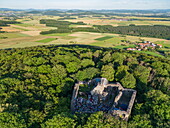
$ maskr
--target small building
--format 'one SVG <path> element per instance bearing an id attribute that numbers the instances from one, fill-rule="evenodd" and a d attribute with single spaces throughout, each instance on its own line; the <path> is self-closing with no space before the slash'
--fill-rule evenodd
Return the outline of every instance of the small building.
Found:
<path id="1" fill-rule="evenodd" d="M 144 43 L 149 43 L 150 44 L 152 42 L 148 41 L 144 41 Z"/>
<path id="2" fill-rule="evenodd" d="M 150 45 L 150 43 L 141 43 L 137 44 L 142 48 L 145 47 L 149 47 Z"/>
<path id="3" fill-rule="evenodd" d="M 152 43 L 151 42 L 151 46 L 156 47 L 156 44 Z"/>
<path id="4" fill-rule="evenodd" d="M 140 43 L 137 45 L 141 48 L 145 47 L 145 44 L 144 43 Z"/>
<path id="5" fill-rule="evenodd" d="M 157 44 L 158 47 L 162 48 L 162 45 L 161 44 Z"/>
<path id="6" fill-rule="evenodd" d="M 138 50 L 135 48 L 127 48 L 127 50 Z"/>

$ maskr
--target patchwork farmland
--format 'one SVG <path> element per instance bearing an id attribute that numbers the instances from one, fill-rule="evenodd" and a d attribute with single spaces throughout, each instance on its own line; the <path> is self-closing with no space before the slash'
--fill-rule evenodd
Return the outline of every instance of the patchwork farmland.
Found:
<path id="1" fill-rule="evenodd" d="M 32 16 L 32 19 L 28 18 L 29 17 L 24 17 L 21 19 L 17 19 L 17 22 L 21 22 L 21 24 L 10 24 L 10 25 L 6 27 L 7 26 L 2 27 L 1 31 L 5 31 L 5 33 L 0 33 L 0 48 L 2 49 L 9 48 L 13 48 L 24 47 L 41 45 L 58 44 L 83 44 L 95 46 L 106 47 L 110 47 L 118 49 L 125 49 L 131 47 L 135 47 L 134 43 L 139 42 L 143 40 L 154 42 L 161 44 L 164 46 L 161 50 L 168 51 L 169 49 L 170 42 L 169 40 L 156 38 L 144 37 L 133 36 L 117 34 L 106 33 L 88 32 L 82 32 L 60 33 L 56 33 L 41 35 L 40 33 L 43 31 L 47 31 L 57 29 L 56 27 L 51 27 L 44 24 L 40 24 L 40 20 L 43 19 L 50 19 L 55 20 L 63 18 L 64 17 L 54 16 Z M 116 17 L 112 19 L 102 18 L 92 17 L 94 18 L 86 17 L 82 18 L 76 17 L 72 19 L 65 19 L 62 21 L 68 21 L 74 24 L 69 25 L 69 27 L 76 28 L 90 28 L 94 26 L 92 25 L 105 25 L 120 26 L 124 25 L 127 26 L 131 24 L 140 25 L 170 25 L 170 21 L 158 21 L 160 22 L 153 21 L 149 21 L 152 18 L 147 18 L 148 20 L 147 22 L 146 17 L 140 18 L 142 17 L 125 17 L 130 19 L 137 18 L 140 20 L 132 21 L 120 20 L 116 20 L 119 19 L 123 18 L 119 16 L 114 16 Z M 86 23 L 82 25 L 77 25 L 78 21 L 79 22 Z M 149 54 L 152 53 L 156 54 L 158 53 L 152 52 L 150 50 Z M 141 20 L 146 19 L 144 21 Z"/>

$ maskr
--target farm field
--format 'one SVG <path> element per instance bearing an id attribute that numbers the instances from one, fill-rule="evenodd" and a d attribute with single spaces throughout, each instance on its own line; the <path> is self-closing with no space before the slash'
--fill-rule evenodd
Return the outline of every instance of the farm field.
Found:
<path id="1" fill-rule="evenodd" d="M 150 41 L 155 43 L 162 44 L 163 46 L 162 50 L 167 51 L 170 49 L 170 40 L 169 40 L 154 38 L 145 37 L 129 36 L 126 35 L 124 36 L 117 34 L 104 33 L 84 32 L 62 33 L 57 33 L 42 35 L 39 33 L 42 31 L 47 31 L 53 29 L 58 29 L 55 27 L 48 27 L 44 24 L 40 24 L 40 20 L 43 19 L 52 19 L 56 20 L 63 17 L 55 16 L 32 16 L 32 19 L 26 17 L 22 19 L 18 19 L 17 21 L 22 23 L 20 24 L 10 24 L 12 25 L 6 27 L 2 27 L 2 31 L 6 31 L 8 33 L 0 33 L 0 49 L 11 48 L 25 47 L 41 45 L 58 44 L 83 44 L 95 46 L 106 47 L 110 47 L 120 49 L 125 49 L 131 47 L 131 48 L 135 47 L 135 45 L 130 43 L 123 42 L 123 40 L 127 40 L 133 43 L 138 42 L 142 41 L 140 40 Z M 170 21 L 124 21 L 112 19 L 104 19 L 105 17 L 101 18 L 87 17 L 82 18 L 74 17 L 78 19 L 66 19 L 65 21 L 75 22 L 75 23 L 80 21 L 85 23 L 88 25 L 78 25 L 72 24 L 68 27 L 78 28 L 76 27 L 91 27 L 94 25 L 103 25 L 124 26 L 128 26 L 129 24 L 142 25 L 170 25 Z M 124 17 L 114 16 L 117 18 L 128 18 L 151 19 L 151 18 L 145 17 Z M 159 54 L 152 52 L 148 52 L 148 54 L 153 54 L 157 56 L 159 56 Z M 160 19 L 158 18 L 152 18 L 153 19 Z M 159 18 L 161 19 L 165 19 L 167 18 Z M 145 52 L 146 54 L 145 50 L 140 52 Z"/>
<path id="2" fill-rule="evenodd" d="M 25 37 L 29 36 L 30 35 L 19 33 L 15 33 L 17 32 L 13 33 L 0 33 L 0 37 L 6 37 L 10 39 L 12 38 Z M 4 38 L 3 40 L 5 40 Z M 0 41 L 1 43 L 1 39 Z"/>
<path id="3" fill-rule="evenodd" d="M 41 40 L 35 42 L 46 43 L 50 42 L 57 39 L 55 38 L 48 38 Z"/>
<path id="4" fill-rule="evenodd" d="M 130 41 L 133 42 L 138 41 L 141 39 L 148 40 L 152 42 L 158 42 L 168 47 L 169 47 L 170 43 L 170 41 L 162 39 L 153 38 L 143 37 L 130 36 L 122 37 L 120 35 L 116 34 L 100 33 L 82 32 L 76 32 L 72 33 L 56 34 L 38 35 L 34 36 L 35 34 L 32 35 L 32 36 L 27 33 L 27 36 L 26 34 L 18 33 L 1 33 L 0 36 L 6 36 L 9 38 L 7 39 L 0 39 L 0 44 L 1 48 L 18 47 L 18 46 L 25 47 L 25 42 L 27 47 L 28 43 L 29 42 L 33 42 L 29 45 L 31 46 L 40 45 L 45 45 L 39 42 L 41 40 L 45 40 L 54 39 L 56 40 L 51 40 L 49 43 L 48 41 L 44 44 L 70 44 L 71 41 L 75 43 L 76 44 L 86 44 L 96 46 L 106 47 L 110 47 L 123 48 L 132 46 L 128 44 L 120 41 L 125 39 Z M 24 32 L 28 32 L 32 33 L 36 31 L 26 31 Z M 105 39 L 106 40 L 101 40 L 101 39 Z M 126 46 L 122 46 L 122 44 L 124 45 Z M 108 39 L 105 38 L 107 37 Z M 57 40 L 55 39 L 57 38 Z M 18 45 L 19 44 L 21 45 Z"/>
<path id="5" fill-rule="evenodd" d="M 100 41 L 108 40 L 109 39 L 114 38 L 111 36 L 106 36 L 104 37 L 103 37 L 95 39 L 95 40 Z"/>
<path id="6" fill-rule="evenodd" d="M 88 25 L 88 26 L 95 25 L 106 25 L 121 26 L 128 26 L 129 24 L 142 25 L 166 25 L 170 26 L 170 21 L 150 21 L 149 19 L 151 18 L 142 17 L 144 18 L 138 18 L 141 19 L 147 19 L 149 20 L 147 21 L 143 20 L 145 21 L 140 20 L 142 21 L 126 21 L 114 19 L 106 19 L 102 18 L 104 19 L 92 18 L 82 18 L 65 20 L 65 21 L 74 22 L 78 22 L 82 21 Z M 116 17 L 119 18 L 135 18 L 133 17 Z M 76 25 L 73 25 L 73 27 L 76 27 Z"/>
<path id="7" fill-rule="evenodd" d="M 149 51 L 134 51 L 136 52 L 143 53 L 155 56 L 162 57 L 164 58 L 164 56 L 159 54 L 160 53 L 157 53 Z"/>

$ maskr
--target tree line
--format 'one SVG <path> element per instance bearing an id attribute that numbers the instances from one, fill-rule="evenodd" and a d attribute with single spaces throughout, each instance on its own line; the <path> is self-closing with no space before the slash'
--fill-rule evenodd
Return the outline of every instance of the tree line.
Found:
<path id="1" fill-rule="evenodd" d="M 41 34 L 61 33 L 67 33 L 83 31 L 84 32 L 89 32 L 106 33 L 113 33 L 125 35 L 139 36 L 142 37 L 150 37 L 166 39 L 170 40 L 170 26 L 162 25 L 156 25 L 152 26 L 146 25 L 136 26 L 135 24 L 127 26 L 119 26 L 115 27 L 111 25 L 93 25 L 93 27 L 78 27 L 76 28 L 68 27 L 72 24 L 80 25 L 84 25 L 84 23 L 82 22 L 73 23 L 68 21 L 60 21 L 48 19 L 43 19 L 39 21 L 42 24 L 46 24 L 46 26 L 55 27 L 57 27 L 57 29 L 53 30 L 46 31 L 42 31 Z"/>
<path id="2" fill-rule="evenodd" d="M 161 38 L 170 40 L 170 26 L 161 25 L 157 25 L 151 26 L 147 25 L 135 26 L 137 25 L 121 26 L 114 27 L 111 25 L 94 25 L 94 27 L 96 27 L 100 32 L 105 33 L 114 33 L 126 35 L 138 36 L 147 37 Z"/>

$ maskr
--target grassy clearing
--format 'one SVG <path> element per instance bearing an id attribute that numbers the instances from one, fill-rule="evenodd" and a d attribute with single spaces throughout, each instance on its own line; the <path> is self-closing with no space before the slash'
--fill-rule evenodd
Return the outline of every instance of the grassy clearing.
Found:
<path id="1" fill-rule="evenodd" d="M 170 41 L 165 42 L 163 41 L 159 41 L 154 43 L 160 44 L 164 45 L 162 46 L 165 47 L 170 48 Z"/>
<path id="2" fill-rule="evenodd" d="M 47 34 L 44 36 L 67 36 L 71 33 L 55 33 L 53 34 Z"/>
<path id="3" fill-rule="evenodd" d="M 105 47 L 109 47 L 120 46 L 121 44 L 125 44 L 120 41 L 124 39 L 124 37 L 113 37 L 112 35 L 112 38 L 102 41 L 96 41 L 98 42 L 91 43 L 91 45 Z M 110 35 L 109 34 L 109 36 L 110 36 Z"/>
<path id="4" fill-rule="evenodd" d="M 24 24 L 26 23 L 22 24 L 13 24 L 15 25 L 25 27 L 29 27 L 34 25 L 28 24 Z"/>
<path id="5" fill-rule="evenodd" d="M 115 46 L 114 48 L 120 49 L 131 48 L 135 48 L 137 46 L 133 44 L 132 44 L 127 46 L 119 45 Z"/>
<path id="6" fill-rule="evenodd" d="M 0 37 L 14 38 L 23 37 L 27 37 L 30 36 L 25 34 L 19 33 L 0 33 Z"/>
<path id="7" fill-rule="evenodd" d="M 46 39 L 45 39 L 37 41 L 35 42 L 46 43 L 50 42 L 57 39 L 55 38 L 48 38 Z"/>
<path id="8" fill-rule="evenodd" d="M 110 39 L 109 39 L 105 42 L 108 43 L 106 42 L 111 42 L 115 45 L 119 45 L 123 42 L 120 41 L 124 39 L 123 37 L 115 37 Z"/>
<path id="9" fill-rule="evenodd" d="M 18 29 L 24 31 L 30 31 L 27 29 L 17 27 L 13 27 L 13 28 Z"/>
<path id="10" fill-rule="evenodd" d="M 36 20 L 30 20 L 21 22 L 24 24 L 27 24 L 32 25 L 39 24 L 39 20 L 38 19 Z"/>
<path id="11" fill-rule="evenodd" d="M 68 40 L 77 38 L 78 37 L 70 36 L 64 36 L 60 38 Z"/>
<path id="12" fill-rule="evenodd" d="M 89 45 L 104 47 L 113 47 L 113 43 L 111 42 L 97 41 L 99 42 L 94 42 Z"/>
<path id="13" fill-rule="evenodd" d="M 71 25 L 68 26 L 70 27 L 74 27 L 75 28 L 79 25 L 75 25 L 71 24 Z"/>
<path id="14" fill-rule="evenodd" d="M 73 36 L 74 37 L 86 39 L 93 40 L 97 38 L 102 38 L 100 37 L 106 36 L 100 33 L 84 32 L 76 32 L 71 34 L 68 36 Z"/>
<path id="15" fill-rule="evenodd" d="M 134 51 L 135 52 L 143 53 L 155 56 L 162 57 L 164 58 L 165 57 L 155 52 L 147 51 L 136 51 L 138 50 Z"/>
<path id="16" fill-rule="evenodd" d="M 95 40 L 99 41 L 103 41 L 113 38 L 113 36 L 107 36 L 103 37 L 95 39 Z"/>

